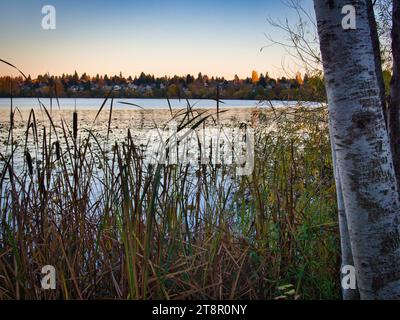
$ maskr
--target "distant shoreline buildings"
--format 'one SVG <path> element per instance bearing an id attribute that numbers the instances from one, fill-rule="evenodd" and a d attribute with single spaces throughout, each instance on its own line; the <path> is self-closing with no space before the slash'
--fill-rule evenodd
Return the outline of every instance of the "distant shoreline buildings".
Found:
<path id="1" fill-rule="evenodd" d="M 189 74 L 185 76 L 161 77 L 143 73 L 136 77 L 125 77 L 121 74 L 112 76 L 104 75 L 89 76 L 85 73 L 80 75 L 76 72 L 72 75 L 65 74 L 61 76 L 39 75 L 36 79 L 19 77 L 12 78 L 8 77 L 0 77 L 0 97 L 8 97 L 12 94 L 15 97 L 61 97 L 98 98 L 103 97 L 111 91 L 114 97 L 139 98 L 184 98 L 207 99 L 216 98 L 216 90 L 219 85 L 220 99 L 268 99 L 293 100 L 297 99 L 318 101 L 322 101 L 326 99 L 323 80 L 320 76 L 303 76 L 299 72 L 292 80 L 284 77 L 276 79 L 270 78 L 268 73 L 262 74 L 253 71 L 250 78 L 241 79 L 236 75 L 233 80 L 228 80 L 223 77 L 209 77 L 200 73 L 195 77 Z"/>

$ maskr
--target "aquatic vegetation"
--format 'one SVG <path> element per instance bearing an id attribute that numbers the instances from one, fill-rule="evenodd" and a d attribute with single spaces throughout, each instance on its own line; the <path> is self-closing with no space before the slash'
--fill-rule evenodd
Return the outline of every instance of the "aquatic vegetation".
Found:
<path id="1" fill-rule="evenodd" d="M 339 254 L 336 200 L 328 135 L 326 124 L 327 112 L 324 108 L 291 108 L 283 109 L 265 108 L 253 110 L 252 121 L 255 132 L 255 157 L 254 169 L 251 175 L 238 176 L 231 167 L 212 163 L 195 166 L 188 164 L 149 164 L 144 161 L 143 148 L 128 128 L 123 140 L 114 141 L 109 137 L 115 110 L 102 106 L 96 116 L 104 116 L 108 119 L 106 138 L 98 138 L 94 128 L 81 129 L 78 109 L 71 118 L 53 117 L 43 103 L 41 110 L 48 121 L 39 123 L 33 110 L 25 127 L 25 141 L 14 141 L 16 109 L 12 107 L 7 137 L 0 137 L 7 142 L 7 152 L 0 155 L 0 299 L 276 299 L 322 299 L 339 297 Z M 188 105 L 187 109 L 176 111 L 169 109 L 170 117 L 179 121 L 179 129 L 204 126 L 216 117 L 204 114 Z M 40 288 L 41 267 L 52 264 L 56 269 L 57 289 L 46 291 Z M 14 166 L 17 161 L 22 163 L 20 170 Z"/>

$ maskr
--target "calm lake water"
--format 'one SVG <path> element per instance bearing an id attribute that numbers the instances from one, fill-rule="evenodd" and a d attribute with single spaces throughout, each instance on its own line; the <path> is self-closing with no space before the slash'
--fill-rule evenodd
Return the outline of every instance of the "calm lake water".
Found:
<path id="1" fill-rule="evenodd" d="M 136 107 L 120 103 L 123 102 L 134 104 L 146 109 L 169 109 L 167 99 L 133 99 L 115 98 L 113 108 L 116 109 L 139 109 Z M 72 98 L 61 98 L 59 101 L 61 109 L 66 110 L 74 109 L 75 105 L 79 110 L 91 110 L 98 109 L 102 104 L 105 99 L 80 98 L 76 99 Z M 266 106 L 270 106 L 270 102 L 261 102 L 257 100 L 225 100 L 220 104 L 221 108 L 250 108 Z M 20 109 L 25 109 L 38 108 L 39 104 L 37 98 L 17 98 L 13 100 L 14 106 Z M 209 100 L 189 99 L 191 105 L 196 108 L 216 108 L 216 100 Z M 270 101 L 274 107 L 281 107 L 296 106 L 299 102 L 289 101 Z M 186 108 L 187 104 L 186 100 L 170 99 L 171 107 L 174 108 Z M 10 109 L 10 98 L 0 98 L 0 109 Z M 50 107 L 51 103 L 49 98 L 40 98 L 41 102 L 47 107 Z M 53 108 L 57 108 L 57 103 L 54 98 L 52 102 Z M 311 106 L 316 103 L 307 102 L 302 104 L 310 105 Z M 111 99 L 106 104 L 108 105 L 111 103 Z"/>
<path id="2" fill-rule="evenodd" d="M 61 138 L 61 149 L 72 148 L 73 144 L 71 137 L 73 111 L 76 105 L 78 116 L 78 136 L 79 140 L 90 137 L 92 141 L 94 137 L 102 144 L 106 144 L 103 149 L 107 151 L 117 142 L 124 142 L 127 138 L 127 131 L 130 130 L 136 144 L 140 146 L 146 146 L 151 145 L 156 147 L 160 144 L 159 128 L 164 128 L 171 120 L 171 114 L 166 99 L 114 99 L 113 110 L 110 118 L 110 108 L 111 100 L 108 100 L 99 116 L 97 113 L 105 99 L 90 99 L 86 98 L 78 99 L 59 99 L 60 107 L 59 111 L 56 101 L 45 98 L 39 99 L 51 114 L 56 131 L 59 137 L 63 137 L 64 133 L 61 123 L 63 122 L 68 134 L 69 145 L 67 147 L 65 139 Z M 49 134 L 51 126 L 48 116 L 40 106 L 37 98 L 17 98 L 12 101 L 15 112 L 13 134 L 13 143 L 15 150 L 15 159 L 21 169 L 24 162 L 24 153 L 26 146 L 35 160 L 42 152 L 40 143 L 35 142 L 32 129 L 28 130 L 28 121 L 31 109 L 35 109 L 35 120 L 38 130 L 38 141 L 43 143 L 43 133 Z M 258 108 L 269 108 L 272 103 L 273 108 L 296 107 L 299 103 L 282 101 L 262 102 L 254 100 L 225 100 L 221 107 L 225 111 L 219 117 L 220 125 L 227 128 L 238 127 L 242 124 L 254 125 L 254 119 L 257 119 Z M 0 98 L 0 158 L 10 155 L 12 149 L 10 142 L 10 99 Z M 189 100 L 194 109 L 206 109 L 207 114 L 211 115 L 206 124 L 207 128 L 215 128 L 214 118 L 216 111 L 216 100 Z M 188 103 L 184 100 L 170 99 L 173 114 L 181 113 L 179 109 L 186 109 Z M 301 106 L 319 106 L 315 103 L 302 103 Z M 141 107 L 123 104 L 122 102 L 130 103 Z M 0 161 L 0 170 L 4 164 L 4 161 Z M 93 150 L 97 148 L 96 143 L 93 143 Z"/>
<path id="3" fill-rule="evenodd" d="M 13 151 L 13 168 L 17 176 L 27 171 L 25 151 L 30 153 L 35 169 L 42 166 L 44 153 L 43 142 L 48 141 L 46 152 L 52 155 L 51 159 L 56 175 L 62 172 L 61 163 L 54 157 L 54 147 L 49 145 L 58 139 L 63 155 L 69 150 L 74 154 L 74 143 L 72 137 L 72 125 L 73 113 L 76 105 L 78 120 L 78 145 L 86 139 L 90 144 L 90 151 L 97 155 L 105 156 L 110 166 L 113 160 L 113 153 L 112 148 L 115 143 L 126 143 L 128 129 L 136 146 L 146 155 L 143 160 L 147 165 L 153 158 L 158 159 L 158 152 L 170 134 L 164 127 L 171 121 L 171 113 L 166 99 L 114 99 L 113 110 L 110 118 L 110 107 L 111 101 L 109 100 L 99 115 L 98 111 L 105 99 L 59 99 L 60 107 L 59 111 L 56 101 L 45 98 L 40 99 L 51 114 L 55 129 L 50 124 L 49 117 L 39 105 L 38 99 L 20 98 L 12 100 L 15 113 L 13 130 L 10 132 L 10 99 L 1 98 L 0 103 L 0 174 Z M 203 137 L 203 153 L 211 152 L 207 146 L 214 146 L 218 145 L 221 150 L 218 157 L 221 163 L 227 163 L 232 154 L 232 160 L 228 167 L 237 168 L 233 155 L 240 154 L 241 146 L 235 146 L 235 153 L 228 143 L 221 145 L 221 137 L 216 144 L 215 138 L 221 136 L 231 143 L 237 138 L 232 130 L 239 127 L 243 124 L 253 127 L 260 108 L 269 108 L 271 104 L 275 108 L 295 107 L 300 105 L 296 102 L 275 101 L 262 103 L 254 100 L 225 100 L 221 107 L 224 111 L 219 118 L 219 124 L 222 129 L 215 130 L 216 100 L 190 100 L 190 104 L 196 109 L 202 109 L 211 116 L 199 130 Z M 99 156 L 90 158 L 94 165 L 93 174 L 98 178 L 94 180 L 93 190 L 97 190 L 90 195 L 92 200 L 97 202 L 97 195 L 102 195 L 103 166 L 99 161 Z M 200 153 L 194 146 L 198 146 L 197 136 L 191 135 L 187 140 L 180 144 L 176 153 L 197 159 Z M 181 114 L 181 109 L 186 109 L 188 103 L 184 100 L 170 99 L 173 116 Z M 33 127 L 28 125 L 32 108 L 34 109 L 35 119 L 37 130 L 37 141 L 34 137 Z M 72 164 L 67 156 L 63 158 L 67 169 L 72 170 Z M 301 103 L 301 105 L 311 107 L 320 105 L 315 103 Z M 140 106 L 141 108 L 120 103 L 125 102 Z M 214 148 L 212 152 L 214 160 L 216 156 Z M 5 175 L 6 184 L 10 179 Z M 34 175 L 33 180 L 37 180 L 38 176 Z M 64 136 L 63 122 L 66 132 Z M 207 129 L 211 130 L 203 133 Z"/>

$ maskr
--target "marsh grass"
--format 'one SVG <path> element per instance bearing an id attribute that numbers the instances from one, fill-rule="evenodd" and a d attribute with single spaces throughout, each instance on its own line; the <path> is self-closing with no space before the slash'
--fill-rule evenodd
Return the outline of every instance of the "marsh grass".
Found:
<path id="1" fill-rule="evenodd" d="M 153 165 L 145 162 L 142 148 L 136 144 L 129 128 L 124 142 L 112 142 L 109 137 L 114 101 L 108 111 L 104 109 L 108 99 L 113 99 L 110 91 L 96 115 L 94 123 L 100 113 L 109 112 L 106 140 L 100 141 L 91 129 L 80 130 L 77 110 L 71 119 L 55 119 L 42 102 L 38 101 L 48 121 L 39 125 L 34 109 L 30 112 L 24 142 L 14 143 L 14 115 L 20 111 L 11 104 L 9 129 L 5 154 L 0 154 L 0 299 L 326 299 L 339 298 L 339 253 L 335 193 L 326 120 L 328 112 L 323 108 L 258 109 L 254 111 L 252 123 L 255 129 L 255 167 L 251 176 L 237 176 L 232 168 L 219 165 Z M 171 119 L 179 119 L 178 130 L 205 126 L 208 121 L 220 122 L 219 100 L 217 97 L 218 111 L 213 115 L 196 110 L 188 103 L 187 109 L 174 112 L 168 100 Z M 52 264 L 56 269 L 57 289 L 48 291 L 41 289 L 41 267 Z M 13 166 L 18 154 L 23 154 L 23 168 L 19 171 Z"/>

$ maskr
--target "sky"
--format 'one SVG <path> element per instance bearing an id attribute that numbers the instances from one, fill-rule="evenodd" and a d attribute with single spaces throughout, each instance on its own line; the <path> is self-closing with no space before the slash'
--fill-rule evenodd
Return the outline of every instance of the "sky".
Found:
<path id="1" fill-rule="evenodd" d="M 188 0 L 149 0 L 143 1 L 129 0 L 87 0 L 83 1 L 73 0 L 0 0 L 0 58 L 16 65 L 25 73 L 35 77 L 39 74 L 49 73 L 53 75 L 70 74 L 76 70 L 79 74 L 85 72 L 91 75 L 104 74 L 112 75 L 121 73 L 125 76 L 134 76 L 144 72 L 155 76 L 196 74 L 200 72 L 212 76 L 223 76 L 228 79 L 232 79 L 236 73 L 241 78 L 251 75 L 252 69 L 262 73 L 268 72 L 270 76 L 278 76 L 297 71 L 292 59 L 280 46 L 274 46 L 259 50 L 270 43 L 266 34 L 282 41 L 286 36 L 278 30 L 271 27 L 266 18 L 284 21 L 287 17 L 290 21 L 295 17 L 295 13 L 284 5 L 281 0 L 204 0 L 200 1 Z M 56 30 L 46 30 L 42 29 L 42 8 L 46 5 L 53 5 L 56 10 Z M 16 75 L 15 71 L 8 66 L 0 64 L 0 75 Z M 304 0 L 306 9 L 312 11 L 312 0 Z"/>

